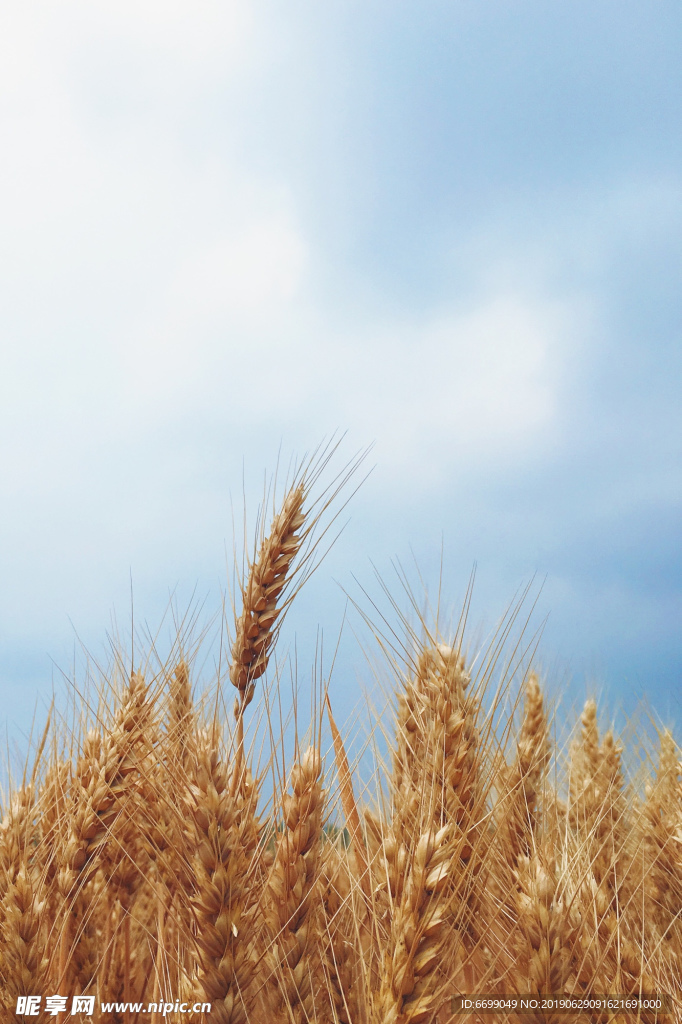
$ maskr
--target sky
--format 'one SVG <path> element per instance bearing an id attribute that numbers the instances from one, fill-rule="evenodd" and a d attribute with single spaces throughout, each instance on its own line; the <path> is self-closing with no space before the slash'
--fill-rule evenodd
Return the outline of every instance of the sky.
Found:
<path id="1" fill-rule="evenodd" d="M 442 588 L 444 606 L 457 618 L 474 564 L 476 579 L 470 619 L 472 641 L 490 634 L 515 594 L 531 583 L 534 629 L 543 628 L 537 660 L 549 689 L 561 687 L 577 701 L 596 693 L 606 711 L 633 708 L 643 694 L 667 724 L 680 723 L 682 356 L 682 9 L 677 2 L 394 1 L 123 0 L 8 3 L 0 10 L 0 503 L 0 695 L 6 744 L 22 746 L 35 713 L 81 671 L 83 649 L 100 658 L 113 624 L 134 621 L 156 631 L 170 600 L 210 622 L 230 580 L 234 531 L 245 501 L 252 525 L 266 474 L 343 433 L 336 466 L 371 446 L 363 467 L 373 470 L 341 515 L 346 528 L 291 610 L 282 642 L 298 652 L 303 686 L 318 636 L 334 647 L 349 599 L 370 611 L 379 576 L 404 605 L 396 565 L 403 566 L 417 594 Z M 342 719 L 373 679 L 354 633 L 361 619 L 351 606 L 330 689 Z"/>

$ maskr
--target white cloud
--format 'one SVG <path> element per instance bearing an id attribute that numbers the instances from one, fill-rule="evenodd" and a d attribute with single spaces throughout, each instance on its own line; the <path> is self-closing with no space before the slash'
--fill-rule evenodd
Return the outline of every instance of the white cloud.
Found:
<path id="1" fill-rule="evenodd" d="M 577 320 L 569 305 L 520 294 L 504 293 L 483 298 L 470 313 L 445 311 L 407 328 L 399 323 L 383 326 L 378 333 L 355 340 L 344 339 L 326 351 L 330 361 L 323 387 L 328 401 L 335 405 L 342 423 L 350 423 L 378 442 L 378 455 L 384 463 L 409 472 L 422 483 L 436 484 L 455 466 L 471 469 L 472 461 L 520 457 L 545 443 L 555 426 L 560 375 L 565 368 L 568 342 Z"/>
<path id="2" fill-rule="evenodd" d="M 88 522 L 103 524 L 124 515 L 111 509 L 109 494 L 89 493 L 92 477 L 114 489 L 150 493 L 148 519 L 170 502 L 164 492 L 180 436 L 196 449 L 185 462 L 197 464 L 218 433 L 252 461 L 254 437 L 309 446 L 336 428 L 350 428 L 358 446 L 377 440 L 376 456 L 395 482 L 436 492 L 444 478 L 503 460 L 522 459 L 551 438 L 561 401 L 560 382 L 581 317 L 570 301 L 554 300 L 550 291 L 501 274 L 483 252 L 478 295 L 466 305 L 442 303 L 410 319 L 347 306 L 315 290 L 315 264 L 324 259 L 295 204 L 295 185 L 279 166 L 262 166 L 229 135 L 230 107 L 248 119 L 253 98 L 240 81 L 264 60 L 271 44 L 256 5 L 125 3 L 105 6 L 70 0 L 65 5 L 44 5 L 46 19 L 39 27 L 19 4 L 0 44 L 0 122 L 9 155 L 0 171 L 0 217 L 7 254 L 0 268 L 5 311 L 0 372 L 0 428 L 15 440 L 1 455 L 0 489 L 14 533 L 32 550 L 32 508 L 54 509 L 54 533 L 72 537 L 72 552 L 82 541 L 82 494 L 88 492 Z M 195 149 L 181 135 L 189 101 L 211 127 L 198 132 Z M 227 124 L 214 114 L 216 80 Z M 22 59 L 3 65 L 3 57 L 16 48 Z M 43 540 L 43 552 L 52 548 L 52 530 Z M 208 458 L 206 477 L 218 469 Z"/>
<path id="3" fill-rule="evenodd" d="M 0 169 L 0 227 L 4 241 L 0 272 L 4 317 L 0 355 L 0 426 L 11 430 L 17 442 L 3 457 L 6 486 L 23 488 L 32 473 L 50 478 L 114 432 L 119 439 L 139 427 L 140 406 L 155 416 L 173 409 L 176 397 L 210 390 L 214 349 L 243 350 L 245 331 L 266 330 L 299 293 L 305 269 L 307 250 L 284 184 L 268 172 L 257 174 L 229 144 L 223 151 L 209 132 L 198 154 L 178 144 L 177 92 L 185 101 L 214 87 L 216 75 L 235 106 L 241 98 L 239 75 L 257 66 L 267 48 L 267 29 L 255 30 L 257 5 L 241 2 L 91 4 L 69 0 L 62 4 L 42 3 L 39 15 L 19 3 L 3 8 L 0 38 L 0 125 L 6 157 Z M 91 106 L 105 96 L 115 104 L 133 102 L 121 120 Z"/>
<path id="4" fill-rule="evenodd" d="M 305 244 L 295 224 L 280 210 L 276 216 L 268 220 L 254 219 L 240 234 L 223 239 L 180 268 L 175 286 L 188 315 L 202 317 L 218 314 L 249 318 L 273 311 L 272 307 L 293 299 L 300 285 L 305 261 Z"/>
<path id="5" fill-rule="evenodd" d="M 306 262 L 306 243 L 286 209 L 281 209 L 268 219 L 259 219 L 257 210 L 242 230 L 198 250 L 177 265 L 139 322 L 125 325 L 124 332 L 115 342 L 124 389 L 129 399 L 175 409 L 177 394 L 184 394 L 194 408 L 208 397 L 220 402 L 216 389 L 216 373 L 225 383 L 238 377 L 246 390 L 250 376 L 260 377 L 261 386 L 266 381 L 261 369 L 254 374 L 254 332 L 270 334 L 275 345 L 280 319 L 288 314 L 300 291 Z"/>
<path id="6" fill-rule="evenodd" d="M 436 474 L 456 461 L 518 454 L 545 440 L 556 416 L 558 379 L 577 318 L 575 310 L 513 282 L 485 279 L 483 292 L 467 311 L 440 306 L 408 324 L 386 316 L 346 317 L 341 331 L 334 306 L 313 292 L 309 270 L 322 255 L 315 251 L 297 214 L 290 184 L 274 170 L 254 172 L 245 153 L 205 135 L 200 156 L 177 145 L 174 90 L 202 96 L 213 73 L 229 76 L 258 65 L 270 42 L 258 6 L 242 2 L 160 3 L 150 0 L 105 6 L 70 0 L 65 4 L 45 4 L 41 26 L 17 4 L 0 48 L 21 53 L 21 60 L 4 66 L 2 119 L 11 156 L 0 175 L 1 217 L 10 254 L 3 265 L 8 311 L 2 417 L 6 423 L 30 419 L 8 464 L 25 480 L 27 466 L 63 464 L 89 456 L 94 441 L 132 436 L 147 423 L 187 417 L 268 425 L 275 420 L 313 435 L 349 425 L 359 438 L 378 441 L 383 460 L 423 477 L 428 462 Z M 92 113 L 90 92 L 137 100 L 120 123 Z M 249 96 L 227 86 L 224 93 L 248 115 Z"/>
<path id="7" fill-rule="evenodd" d="M 190 78 L 197 84 L 219 73 L 221 78 L 242 72 L 262 52 L 267 36 L 263 29 L 258 3 L 245 0 L 199 0 L 191 4 L 183 0 L 120 0 L 116 3 L 93 3 L 86 0 L 44 0 L 37 4 L 8 3 L 4 5 L 0 19 L 2 30 L 0 37 L 0 89 L 19 87 L 25 92 L 40 81 L 43 75 L 66 73 L 69 78 L 84 58 L 110 55 L 135 72 L 134 55 L 143 55 L 149 72 L 173 67 L 163 86 L 173 92 L 180 79 L 186 86 Z M 101 70 L 109 71 L 105 61 Z"/>
<path id="8" fill-rule="evenodd" d="M 71 25 L 79 27 L 81 35 L 102 33 L 126 46 L 140 44 L 151 51 L 171 54 L 177 60 L 190 59 L 194 62 L 204 64 L 208 58 L 223 61 L 245 52 L 253 26 L 255 6 L 242 0 L 198 0 L 192 4 L 184 0 L 121 0 L 114 4 L 94 4 L 85 0 L 71 0 L 65 4 L 63 0 L 53 7 L 63 15 L 66 8 L 69 12 Z"/>

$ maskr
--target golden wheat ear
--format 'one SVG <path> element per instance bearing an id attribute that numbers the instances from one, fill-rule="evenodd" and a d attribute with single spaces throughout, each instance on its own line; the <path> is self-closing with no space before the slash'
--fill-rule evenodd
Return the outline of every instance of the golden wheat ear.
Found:
<path id="1" fill-rule="evenodd" d="M 370 884 L 369 870 L 366 851 L 363 841 L 360 819 L 353 791 L 352 778 L 342 737 L 333 718 L 329 697 L 327 694 L 325 698 L 332 735 L 343 810 L 349 834 L 358 877 L 362 891 L 368 903 L 370 899 Z"/>
<path id="2" fill-rule="evenodd" d="M 512 854 L 512 859 L 521 855 L 530 856 L 533 849 L 533 840 L 539 817 L 539 801 L 550 756 L 547 716 L 544 710 L 542 693 L 537 675 L 531 672 L 526 683 L 524 698 L 524 714 L 517 742 L 516 756 L 506 775 L 506 811 L 503 823 L 508 852 Z"/>
<path id="3" fill-rule="evenodd" d="M 518 858 L 515 873 L 517 884 L 516 891 L 517 931 L 513 945 L 515 960 L 511 974 L 513 990 L 518 993 L 536 995 L 548 994 L 560 995 L 565 993 L 577 960 L 576 948 L 579 930 L 575 913 L 561 897 L 557 868 L 551 849 L 543 849 L 528 857 L 522 854 Z M 550 1012 L 529 1015 L 540 1024 L 560 1024 L 564 1017 Z"/>
<path id="4" fill-rule="evenodd" d="M 654 782 L 646 787 L 646 798 L 642 809 L 641 828 L 647 867 L 645 885 L 648 925 L 660 948 L 673 953 L 676 960 L 682 952 L 682 833 L 682 786 L 680 779 L 682 764 L 679 760 L 679 749 L 670 731 L 666 729 L 659 736 L 659 760 Z"/>
<path id="5" fill-rule="evenodd" d="M 105 869 L 104 855 L 110 851 L 112 828 L 119 817 L 126 818 L 129 797 L 140 782 L 139 774 L 141 759 L 148 753 L 148 736 L 154 710 L 143 677 L 133 672 L 110 731 L 89 734 L 72 783 L 68 801 L 65 808 L 67 837 L 64 846 L 58 851 L 59 865 L 55 881 L 61 904 L 61 929 L 58 965 L 54 983 L 62 996 L 70 997 L 75 979 L 74 943 L 77 939 L 76 922 L 77 902 L 85 884 L 99 868 Z"/>
<path id="6" fill-rule="evenodd" d="M 189 674 L 189 666 L 185 660 L 181 660 L 177 665 L 170 681 L 168 707 L 167 740 L 167 751 L 170 767 L 181 772 L 186 769 L 188 758 L 192 750 L 196 727 L 196 720 Z"/>
<path id="7" fill-rule="evenodd" d="M 533 862 L 529 873 L 524 868 L 521 877 L 530 889 L 539 870 L 543 877 L 554 877 L 552 867 L 543 860 L 540 868 L 536 868 L 535 857 L 537 832 L 541 819 L 541 797 L 546 790 L 546 776 L 550 753 L 547 718 L 544 710 L 542 693 L 536 673 L 530 672 L 524 686 L 524 712 L 516 743 L 515 755 L 509 765 L 501 751 L 494 774 L 497 797 L 494 807 L 495 831 L 490 843 L 491 851 L 485 896 L 487 916 L 491 934 L 491 964 L 496 975 L 508 972 L 516 979 L 525 976 L 518 971 L 516 943 L 509 943 L 509 927 L 519 928 L 520 901 L 519 888 L 520 860 Z M 519 947 L 522 959 L 527 947 L 524 938 Z M 524 921 L 531 911 L 524 911 Z"/>
<path id="8" fill-rule="evenodd" d="M 235 623 L 235 637 L 231 647 L 229 678 L 238 691 L 234 714 L 238 724 L 238 755 L 243 745 L 243 711 L 253 699 L 256 681 L 265 673 L 284 614 L 300 588 L 319 563 L 318 546 L 345 507 L 348 498 L 334 510 L 326 526 L 317 531 L 321 520 L 362 464 L 367 452 L 361 452 L 350 460 L 313 501 L 310 496 L 329 463 L 334 457 L 339 443 L 333 440 L 323 445 L 296 469 L 281 506 L 273 518 L 267 536 L 261 519 L 260 544 L 256 555 L 250 562 L 241 587 L 242 609 Z M 298 585 L 292 589 L 292 583 L 298 575 Z"/>
<path id="9" fill-rule="evenodd" d="M 392 784 L 393 794 L 392 820 L 383 838 L 383 855 L 377 859 L 383 874 L 375 888 L 378 913 L 382 915 L 381 977 L 371 999 L 371 1022 L 398 1021 L 413 1024 L 435 1019 L 442 990 L 441 965 L 450 961 L 466 938 L 476 907 L 475 877 L 480 855 L 479 825 L 485 800 L 479 777 L 480 761 L 476 698 L 466 694 L 470 679 L 458 650 L 446 644 L 423 643 L 413 671 L 407 674 L 399 697 Z"/>
<path id="10" fill-rule="evenodd" d="M 362 1018 L 361 986 L 359 982 L 358 960 L 362 955 L 362 950 L 357 938 L 357 923 L 353 910 L 353 871 L 344 844 L 339 841 L 341 834 L 323 845 L 319 880 L 321 912 L 321 950 L 324 974 L 324 985 L 319 988 L 318 1007 L 329 1006 L 328 1012 L 342 1024 L 357 1024 Z"/>
<path id="11" fill-rule="evenodd" d="M 610 990 L 630 994 L 636 993 L 644 975 L 642 952 L 642 921 L 637 909 L 642 904 L 640 852 L 640 832 L 625 788 L 621 761 L 622 747 L 608 730 L 600 744 L 595 701 L 588 701 L 583 711 L 581 736 L 571 753 L 570 798 L 568 820 L 570 826 L 569 839 L 575 861 L 582 864 L 581 877 L 578 885 L 582 914 L 582 942 L 585 953 L 577 978 L 584 991 Z"/>
<path id="12" fill-rule="evenodd" d="M 294 764 L 291 774 L 291 792 L 282 795 L 283 827 L 276 840 L 275 858 L 267 880 L 263 911 L 269 943 L 265 958 L 272 979 L 268 992 L 271 1013 L 285 1013 L 294 1024 L 304 1024 L 315 1019 L 316 1013 L 314 998 L 322 968 L 320 933 L 316 895 L 318 884 L 322 829 L 322 817 L 325 795 L 322 785 L 320 750 L 310 746 Z"/>
<path id="13" fill-rule="evenodd" d="M 195 1001 L 212 1003 L 211 1018 L 222 1024 L 242 1024 L 249 1019 L 250 991 L 255 976 L 252 960 L 253 934 L 253 918 L 251 913 L 256 896 L 256 851 L 260 837 L 255 811 L 258 793 L 246 772 L 241 785 L 234 794 L 229 786 L 230 766 L 224 755 L 216 723 L 209 729 L 201 730 L 197 737 L 195 763 L 189 773 L 192 820 L 188 824 L 188 839 L 194 852 L 189 893 L 185 894 L 195 922 L 193 955 L 195 959 L 192 996 Z"/>
<path id="14" fill-rule="evenodd" d="M 21 787 L 12 797 L 0 827 L 0 936 L 2 940 L 2 952 L 0 956 L 0 1005 L 8 1015 L 14 1015 L 17 997 L 31 995 L 42 990 L 46 981 L 47 957 L 39 936 L 45 921 L 45 881 L 35 854 L 38 837 L 34 782 Z"/>
<path id="15" fill-rule="evenodd" d="M 236 634 L 231 653 L 230 680 L 239 692 L 238 715 L 253 699 L 256 681 L 265 672 L 276 631 L 275 624 L 282 611 L 279 601 L 287 584 L 290 567 L 300 548 L 303 539 L 299 532 L 305 521 L 303 506 L 305 495 L 304 483 L 300 482 L 289 490 L 280 511 L 273 520 L 270 533 L 262 542 L 258 555 L 250 568 L 243 594 L 243 610 L 236 624 Z"/>

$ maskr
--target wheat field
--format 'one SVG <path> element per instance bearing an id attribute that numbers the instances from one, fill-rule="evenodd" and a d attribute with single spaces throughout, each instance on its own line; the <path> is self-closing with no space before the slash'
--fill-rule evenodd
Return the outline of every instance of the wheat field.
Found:
<path id="1" fill-rule="evenodd" d="M 334 508 L 341 485 L 314 497 L 319 458 L 294 474 L 270 520 L 261 519 L 252 551 L 245 560 L 216 684 L 200 693 L 193 677 L 200 647 L 176 645 L 169 660 L 139 659 L 135 668 L 121 654 L 76 701 L 71 719 L 54 711 L 23 772 L 4 795 L 0 836 L 0 1013 L 2 1021 L 28 1019 L 26 998 L 41 995 L 40 1018 L 69 1019 L 74 995 L 95 996 L 94 1009 L 78 1018 L 134 1024 L 139 1021 L 385 1024 L 481 1020 L 682 1020 L 682 794 L 680 750 L 669 730 L 657 729 L 654 748 L 633 777 L 622 741 L 600 725 L 594 700 L 578 714 L 568 743 L 558 742 L 539 672 L 530 663 L 514 690 L 491 683 L 505 636 L 496 635 L 486 659 L 468 659 L 463 621 L 450 633 L 422 617 L 400 642 L 376 631 L 392 698 L 368 783 L 353 756 L 359 736 L 337 725 L 323 684 L 305 721 L 298 703 L 290 745 L 277 706 L 276 638 L 288 606 L 317 562 L 320 514 Z M 460 995 L 574 997 L 573 1010 L 527 1008 L 521 1018 L 499 1006 L 494 1016 L 456 1011 Z M 669 1006 L 624 1012 L 589 1006 L 590 997 L 669 995 Z M 627 739 L 633 750 L 644 748 L 634 728 Z"/>

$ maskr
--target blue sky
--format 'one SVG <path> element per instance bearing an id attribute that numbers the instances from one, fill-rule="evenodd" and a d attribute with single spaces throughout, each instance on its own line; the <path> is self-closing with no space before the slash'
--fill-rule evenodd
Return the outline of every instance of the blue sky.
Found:
<path id="1" fill-rule="evenodd" d="M 281 444 L 285 458 L 308 451 L 336 430 L 347 431 L 345 453 L 371 445 L 374 471 L 349 508 L 348 527 L 293 611 L 287 636 L 309 652 L 319 624 L 330 638 L 339 630 L 345 589 L 372 584 L 373 564 L 390 580 L 392 559 L 419 566 L 432 590 L 444 549 L 444 592 L 453 610 L 461 604 L 474 560 L 478 568 L 472 623 L 486 631 L 528 579 L 542 581 L 537 623 L 547 618 L 540 657 L 550 683 L 631 707 L 643 691 L 667 721 L 680 719 L 681 471 L 682 12 L 678 3 L 460 2 L 179 2 L 62 0 L 33 7 L 10 1 L 0 16 L 1 237 L 0 517 L 0 682 L 5 727 L 12 743 L 72 662 L 76 633 L 93 652 L 101 650 L 112 615 L 128 620 L 132 577 L 137 617 L 156 624 L 173 589 L 181 607 L 196 593 L 209 613 L 218 608 L 232 536 L 230 494 L 241 508 L 242 476 L 251 512 Z M 332 686 L 344 711 L 354 703 L 363 666 L 349 634 Z"/>

